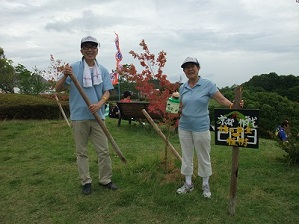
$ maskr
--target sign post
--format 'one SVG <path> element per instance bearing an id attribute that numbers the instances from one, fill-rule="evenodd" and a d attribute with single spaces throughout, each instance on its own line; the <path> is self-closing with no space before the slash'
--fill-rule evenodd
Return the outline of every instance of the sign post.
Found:
<path id="1" fill-rule="evenodd" d="M 236 208 L 237 188 L 238 173 L 239 165 L 239 147 L 235 146 L 233 146 L 232 150 L 232 161 L 231 178 L 230 185 L 229 204 L 229 210 L 228 210 L 230 215 L 234 215 L 235 213 Z M 240 104 L 242 97 L 242 87 L 238 86 L 240 87 L 236 88 L 235 97 L 235 102 L 233 108 L 234 109 L 238 109 L 240 108 Z"/>
<path id="2" fill-rule="evenodd" d="M 258 148 L 258 133 L 259 111 L 246 109 L 246 110 L 241 109 L 240 104 L 242 97 L 242 89 L 240 86 L 235 89 L 235 102 L 233 108 L 229 109 L 215 109 L 215 145 L 223 145 L 232 146 L 232 154 L 231 177 L 230 191 L 229 208 L 229 214 L 234 215 L 235 213 L 237 192 L 238 164 L 239 162 L 239 147 Z"/>

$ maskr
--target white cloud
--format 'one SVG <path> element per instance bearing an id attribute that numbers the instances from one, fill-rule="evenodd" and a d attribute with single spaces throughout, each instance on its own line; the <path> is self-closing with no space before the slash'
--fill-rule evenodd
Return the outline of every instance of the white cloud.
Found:
<path id="1" fill-rule="evenodd" d="M 180 67 L 181 62 L 188 56 L 195 56 L 200 60 L 202 68 L 200 74 L 216 83 L 220 87 L 229 86 L 247 81 L 254 75 L 272 72 L 279 74 L 289 74 L 298 75 L 299 69 L 298 57 L 299 47 L 298 37 L 299 33 L 299 4 L 294 0 L 278 0 L 274 1 L 266 0 L 187 0 L 183 1 L 175 0 L 108 0 L 104 1 L 90 0 L 83 1 L 79 0 L 1 0 L 0 45 L 4 50 L 7 58 L 13 60 L 15 65 L 20 63 L 30 69 L 36 66 L 40 69 L 47 69 L 50 64 L 50 54 L 66 62 L 74 62 L 81 58 L 79 47 L 82 36 L 91 35 L 96 36 L 101 44 L 98 60 L 111 71 L 115 66 L 115 59 L 114 32 L 118 32 L 120 39 L 120 46 L 124 57 L 122 63 L 130 63 L 139 64 L 127 53 L 131 50 L 142 52 L 139 43 L 144 38 L 151 52 L 156 54 L 163 49 L 167 54 L 167 61 L 164 72 L 171 81 L 178 81 L 181 75 L 186 82 L 185 77 Z"/>

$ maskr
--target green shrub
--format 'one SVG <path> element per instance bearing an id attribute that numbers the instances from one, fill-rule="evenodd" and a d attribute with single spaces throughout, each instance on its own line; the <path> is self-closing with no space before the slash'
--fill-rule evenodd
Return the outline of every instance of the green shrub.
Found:
<path id="1" fill-rule="evenodd" d="M 282 149 L 283 150 L 288 154 L 285 156 L 288 162 L 288 163 L 293 164 L 299 164 L 299 142 L 298 137 L 291 137 L 293 136 L 289 137 L 289 141 L 288 142 L 284 142 L 280 141 L 279 144 L 279 145 Z"/>
<path id="2" fill-rule="evenodd" d="M 3 120 L 10 119 L 8 120 L 15 119 L 58 119 L 62 117 L 62 115 L 60 110 L 55 99 L 47 98 L 37 95 L 12 94 L 0 94 L 0 119 Z M 67 116 L 69 116 L 69 109 L 67 101 L 62 101 L 61 104 L 63 109 Z"/>

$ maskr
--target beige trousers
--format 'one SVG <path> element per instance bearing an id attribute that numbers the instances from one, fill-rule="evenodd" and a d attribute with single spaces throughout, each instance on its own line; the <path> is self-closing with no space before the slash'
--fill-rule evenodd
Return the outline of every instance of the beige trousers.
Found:
<path id="1" fill-rule="evenodd" d="M 112 170 L 111 159 L 109 153 L 108 146 L 108 142 L 107 138 L 102 129 L 96 120 L 86 120 L 82 121 L 72 121 L 74 135 L 76 147 L 77 165 L 79 173 L 79 177 L 82 185 L 93 182 L 91 176 L 90 178 L 89 167 L 88 154 L 87 149 L 89 138 L 90 138 L 97 154 L 98 159 L 99 179 L 99 183 L 104 184 L 108 184 L 111 180 L 112 174 Z"/>

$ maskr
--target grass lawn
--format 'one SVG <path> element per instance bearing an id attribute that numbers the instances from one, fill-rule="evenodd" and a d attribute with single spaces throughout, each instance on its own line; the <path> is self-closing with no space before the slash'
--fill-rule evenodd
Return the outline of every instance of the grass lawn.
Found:
<path id="1" fill-rule="evenodd" d="M 236 214 L 232 216 L 228 214 L 231 164 L 231 147 L 219 146 L 214 145 L 214 133 L 212 133 L 212 156 L 213 174 L 210 180 L 212 199 L 204 199 L 201 194 L 201 181 L 198 177 L 194 179 L 195 190 L 188 195 L 177 195 L 176 190 L 182 183 L 184 179 L 180 174 L 180 162 L 168 151 L 168 158 L 167 171 L 163 162 L 165 151 L 165 145 L 156 132 L 148 125 L 142 126 L 138 123 L 130 125 L 126 121 L 122 122 L 121 127 L 116 127 L 117 120 L 108 118 L 105 123 L 127 160 L 127 164 L 122 163 L 110 145 L 111 156 L 113 163 L 113 180 L 120 188 L 114 192 L 100 188 L 98 184 L 97 159 L 91 143 L 89 153 L 91 174 L 93 179 L 92 194 L 87 196 L 82 195 L 77 171 L 73 136 L 71 130 L 63 120 L 55 121 L 0 121 L 0 223 L 113 223 L 163 223 L 167 224 L 186 223 L 262 223 L 299 223 L 299 166 L 288 166 L 283 160 L 284 152 L 278 147 L 275 141 L 260 139 L 260 149 L 255 149 L 240 148 Z M 180 152 L 178 136 L 171 132 L 170 140 L 173 146 Z"/>

